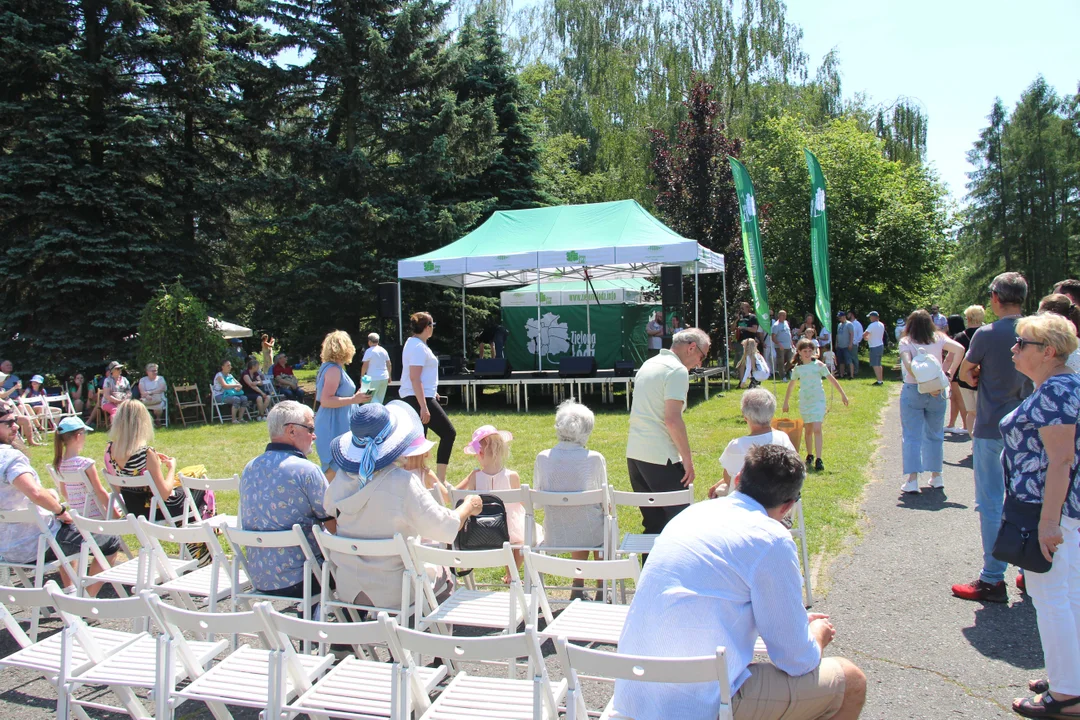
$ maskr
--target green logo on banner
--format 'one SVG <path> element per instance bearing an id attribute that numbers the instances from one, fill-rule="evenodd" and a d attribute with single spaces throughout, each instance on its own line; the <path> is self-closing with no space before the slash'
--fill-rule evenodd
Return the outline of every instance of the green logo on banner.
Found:
<path id="1" fill-rule="evenodd" d="M 508 259 L 508 256 L 504 255 L 497 256 L 496 260 L 502 261 Z"/>
<path id="2" fill-rule="evenodd" d="M 649 246 L 647 249 L 652 252 L 656 252 L 662 250 L 661 246 L 657 246 L 653 245 L 654 246 Z"/>
<path id="3" fill-rule="evenodd" d="M 549 296 L 543 293 L 539 293 L 539 301 L 541 304 L 549 302 L 550 300 Z"/>
<path id="4" fill-rule="evenodd" d="M 432 261 L 424 261 L 423 268 L 425 272 L 440 272 L 441 266 Z"/>
<path id="5" fill-rule="evenodd" d="M 585 259 L 576 251 L 570 251 L 566 253 L 566 260 L 569 262 L 577 262 Z"/>
<path id="6" fill-rule="evenodd" d="M 748 221 L 756 216 L 756 205 L 754 197 L 752 194 L 747 194 L 745 198 L 744 207 L 744 214 Z"/>

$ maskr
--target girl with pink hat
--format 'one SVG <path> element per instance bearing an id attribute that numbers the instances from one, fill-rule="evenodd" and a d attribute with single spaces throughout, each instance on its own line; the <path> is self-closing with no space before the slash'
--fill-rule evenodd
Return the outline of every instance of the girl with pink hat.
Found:
<path id="1" fill-rule="evenodd" d="M 518 473 L 505 467 L 510 451 L 510 442 L 514 439 L 510 431 L 501 431 L 491 425 L 484 425 L 474 431 L 472 439 L 463 450 L 465 454 L 476 456 L 480 466 L 472 471 L 467 478 L 457 485 L 457 489 L 472 491 L 481 494 L 492 491 L 515 489 L 520 488 L 520 478 Z M 522 545 L 525 540 L 524 532 L 525 512 L 522 503 L 505 503 L 510 541 L 512 545 Z M 543 530 L 538 524 L 535 528 L 535 544 L 539 544 L 543 537 Z M 519 569 L 523 561 L 520 551 L 513 550 Z M 503 581 L 508 583 L 510 579 L 507 574 Z"/>

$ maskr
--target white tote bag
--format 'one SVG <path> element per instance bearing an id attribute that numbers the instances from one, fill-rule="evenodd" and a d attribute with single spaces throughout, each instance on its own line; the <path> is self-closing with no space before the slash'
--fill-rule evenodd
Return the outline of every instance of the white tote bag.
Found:
<path id="1" fill-rule="evenodd" d="M 949 380 L 937 357 L 926 352 L 924 348 L 919 347 L 909 363 L 909 368 L 917 383 L 920 394 L 937 394 L 949 388 Z"/>

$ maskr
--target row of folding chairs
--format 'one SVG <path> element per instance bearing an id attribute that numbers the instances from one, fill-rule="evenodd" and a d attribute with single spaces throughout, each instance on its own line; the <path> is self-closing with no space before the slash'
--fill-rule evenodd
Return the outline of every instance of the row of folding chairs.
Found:
<path id="1" fill-rule="evenodd" d="M 1 665 L 40 673 L 57 691 L 57 717 L 88 718 L 86 708 L 127 714 L 134 718 L 151 717 L 172 718 L 183 703 L 203 702 L 218 720 L 231 717 L 230 707 L 260 709 L 266 719 L 296 716 L 433 720 L 469 717 L 555 719 L 565 703 L 566 718 L 585 719 L 590 715 L 580 683 L 582 678 L 672 683 L 718 682 L 723 699 L 718 718 L 731 718 L 729 686 L 724 650 L 718 647 L 712 656 L 693 658 L 653 658 L 630 656 L 572 645 L 566 636 L 556 636 L 557 654 L 564 678 L 555 682 L 549 677 L 535 625 L 527 624 L 523 632 L 475 638 L 450 637 L 406 628 L 383 612 L 374 621 L 346 623 L 307 620 L 280 614 L 267 602 L 256 603 L 251 610 L 229 614 L 200 612 L 171 606 L 150 590 L 129 598 L 102 600 L 67 597 L 51 582 L 43 589 L 0 588 L 0 615 L 21 649 L 0 660 Z M 63 619 L 63 631 L 35 643 L 23 631 L 10 608 L 30 605 L 53 607 Z M 505 678 L 469 672 L 463 665 L 503 660 L 514 669 L 525 658 L 524 673 Z M 224 635 L 249 634 L 258 644 L 230 644 Z M 612 703 L 593 711 L 602 718 L 619 717 Z M 107 704 L 102 693 L 83 690 L 108 690 L 119 704 Z M 130 621 L 130 631 L 104 626 L 124 623 Z M 424 656 L 445 659 L 424 665 Z M 330 642 L 348 651 L 330 652 Z"/>
<path id="2" fill-rule="evenodd" d="M 15 406 L 16 414 L 28 420 L 34 442 L 43 442 L 47 436 L 55 432 L 61 421 L 67 417 L 76 416 L 74 405 L 69 395 L 65 393 L 56 395 L 42 396 L 30 398 L 15 398 Z"/>

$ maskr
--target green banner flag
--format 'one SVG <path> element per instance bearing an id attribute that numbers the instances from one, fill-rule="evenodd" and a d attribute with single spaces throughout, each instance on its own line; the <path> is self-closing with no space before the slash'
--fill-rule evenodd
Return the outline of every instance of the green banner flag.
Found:
<path id="1" fill-rule="evenodd" d="M 744 253 L 755 312 L 760 327 L 768 327 L 770 315 L 760 237 L 753 186 L 746 168 L 739 160 L 729 156 L 729 161 L 731 165 L 739 203 Z"/>
<path id="2" fill-rule="evenodd" d="M 833 323 L 831 304 L 829 269 L 825 180 L 819 162 L 812 152 L 804 150 L 811 181 L 810 217 L 811 221 L 811 249 L 812 267 L 816 290 L 815 310 L 823 328 L 831 328 Z"/>

